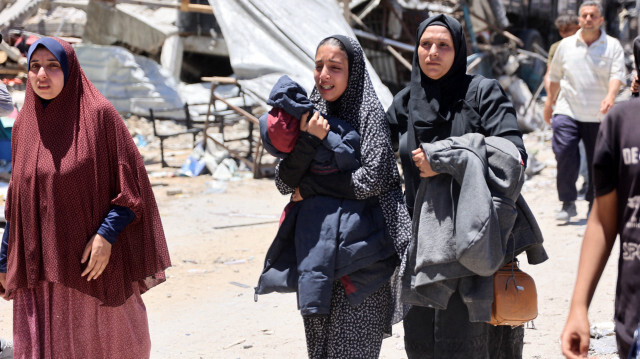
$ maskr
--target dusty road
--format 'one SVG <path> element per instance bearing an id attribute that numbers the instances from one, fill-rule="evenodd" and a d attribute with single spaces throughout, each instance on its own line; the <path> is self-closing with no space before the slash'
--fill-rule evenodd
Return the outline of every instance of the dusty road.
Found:
<path id="1" fill-rule="evenodd" d="M 279 195 L 271 179 L 255 180 L 247 178 L 226 182 L 213 181 L 209 175 L 194 178 L 164 177 L 158 164 L 148 166 L 154 186 L 169 244 L 173 265 L 167 272 L 169 280 L 143 296 L 148 309 L 152 341 L 152 358 L 305 358 L 306 353 L 302 320 L 296 308 L 295 294 L 273 294 L 262 296 L 254 303 L 253 289 L 263 264 L 264 255 L 276 231 L 278 218 L 288 198 Z M 527 266 L 525 257 L 520 258 L 524 269 L 536 279 L 539 297 L 539 316 L 535 321 L 535 329 L 526 329 L 524 358 L 561 358 L 558 339 L 566 318 L 578 260 L 587 207 L 584 201 L 578 203 L 578 216 L 569 224 L 559 224 L 553 219 L 559 206 L 555 190 L 555 167 L 548 140 L 543 142 L 539 136 L 528 136 L 526 148 L 549 166 L 527 182 L 523 193 L 542 227 L 550 260 L 538 266 Z M 617 260 L 613 259 L 608 264 L 593 301 L 590 316 L 592 323 L 612 323 Z M 402 324 L 394 326 L 394 335 L 383 342 L 381 358 L 404 358 Z M 11 337 L 11 302 L 0 301 L 0 337 Z M 145 158 L 158 155 L 144 150 Z M 598 355 L 603 358 L 615 355 Z"/>

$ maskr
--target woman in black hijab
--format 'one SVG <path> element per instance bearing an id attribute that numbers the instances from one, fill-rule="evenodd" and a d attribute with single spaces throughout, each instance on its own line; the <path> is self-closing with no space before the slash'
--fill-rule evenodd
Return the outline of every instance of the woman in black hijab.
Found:
<path id="1" fill-rule="evenodd" d="M 515 110 L 497 81 L 466 74 L 466 43 L 462 26 L 458 21 L 448 15 L 436 15 L 419 24 L 410 84 L 396 95 L 387 113 L 395 149 L 399 151 L 404 174 L 405 196 L 409 212 L 413 210 L 415 197 L 421 178 L 438 175 L 431 167 L 420 145 L 470 133 L 480 133 L 486 136 L 497 136 L 505 138 L 515 144 L 525 164 L 527 156 L 517 123 Z M 405 346 L 409 358 L 488 358 L 501 357 L 508 358 L 521 357 L 524 332 L 524 327 L 492 326 L 483 322 L 470 322 L 467 308 L 457 290 L 451 297 L 446 309 L 441 310 L 420 306 L 413 306 L 404 318 Z"/>

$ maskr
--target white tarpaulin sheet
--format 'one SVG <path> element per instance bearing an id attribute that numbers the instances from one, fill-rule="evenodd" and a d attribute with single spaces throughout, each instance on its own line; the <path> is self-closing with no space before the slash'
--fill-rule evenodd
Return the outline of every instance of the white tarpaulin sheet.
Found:
<path id="1" fill-rule="evenodd" d="M 310 93 L 314 84 L 313 77 L 314 61 L 316 46 L 325 37 L 336 34 L 341 34 L 356 38 L 352 30 L 343 17 L 343 12 L 335 0 L 281 0 L 275 1 L 253 0 L 209 0 L 228 47 L 231 65 L 243 88 L 263 101 L 267 99 L 272 87 L 280 76 L 285 74 L 298 82 Z M 391 104 L 392 94 L 379 78 L 367 61 L 370 76 L 379 98 L 385 109 Z"/>
<path id="2" fill-rule="evenodd" d="M 183 106 L 183 101 L 176 90 L 177 85 L 171 75 L 154 61 L 145 57 L 135 55 L 122 47 L 114 46 L 86 45 L 78 45 L 74 47 L 82 68 L 88 78 L 96 87 L 114 106 L 120 114 L 133 113 L 146 116 L 149 108 L 179 108 Z"/>

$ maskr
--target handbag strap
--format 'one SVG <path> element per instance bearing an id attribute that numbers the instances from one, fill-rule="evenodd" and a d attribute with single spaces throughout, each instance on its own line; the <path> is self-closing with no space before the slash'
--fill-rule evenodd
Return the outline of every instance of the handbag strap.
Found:
<path id="1" fill-rule="evenodd" d="M 505 283 L 505 290 L 509 289 L 508 288 L 509 282 L 513 279 L 514 286 L 515 286 L 517 291 L 517 285 L 515 273 L 517 269 L 519 272 L 519 263 L 518 259 L 514 256 L 512 261 L 507 264 L 512 264 L 508 267 L 510 267 L 511 274 L 507 279 Z"/>

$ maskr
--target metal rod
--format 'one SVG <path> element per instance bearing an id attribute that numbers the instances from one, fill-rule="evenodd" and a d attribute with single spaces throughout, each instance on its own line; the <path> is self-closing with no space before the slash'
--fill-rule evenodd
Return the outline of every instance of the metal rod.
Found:
<path id="1" fill-rule="evenodd" d="M 534 57 L 538 59 L 539 59 L 545 63 L 546 63 L 548 59 L 545 57 L 535 52 L 517 48 L 517 52 L 520 53 Z"/>
<path id="2" fill-rule="evenodd" d="M 410 71 L 412 70 L 412 65 L 398 52 L 392 46 L 388 45 L 387 44 L 386 48 L 391 54 L 393 56 L 406 68 Z"/>
<path id="3" fill-rule="evenodd" d="M 225 99 L 221 97 L 219 97 L 214 91 L 213 95 L 215 99 L 220 101 L 226 104 L 228 107 L 244 116 L 250 121 L 257 125 L 259 125 L 259 121 L 255 116 L 243 109 L 239 107 L 232 104 Z"/>
<path id="4" fill-rule="evenodd" d="M 354 33 L 356 36 L 375 41 L 388 45 L 393 46 L 393 47 L 404 51 L 413 52 L 415 48 L 413 45 L 406 44 L 398 41 L 386 38 L 370 33 L 357 29 L 353 29 Z"/>
<path id="5" fill-rule="evenodd" d="M 523 47 L 524 45 L 521 39 L 516 36 L 513 34 L 505 30 L 503 30 L 492 24 L 485 19 L 483 18 L 471 11 L 469 11 L 469 14 L 475 18 L 479 20 L 489 27 L 492 30 L 497 32 L 514 41 L 518 46 Z"/>

